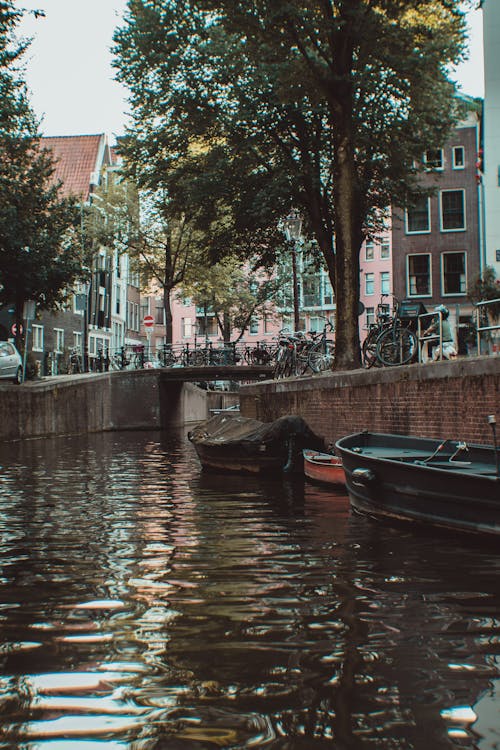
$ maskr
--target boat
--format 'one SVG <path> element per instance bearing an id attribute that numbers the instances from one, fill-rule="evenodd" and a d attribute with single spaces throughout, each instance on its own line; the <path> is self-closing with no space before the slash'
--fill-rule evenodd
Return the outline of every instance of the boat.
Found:
<path id="1" fill-rule="evenodd" d="M 271 423 L 266 423 L 236 414 L 221 413 L 196 426 L 188 435 L 188 439 L 192 442 L 203 469 L 242 473 L 289 473 L 302 470 L 302 451 L 305 446 L 324 451 L 324 441 L 313 432 L 301 417 L 293 415 L 284 416 Z"/>
<path id="2" fill-rule="evenodd" d="M 342 459 L 351 508 L 374 517 L 426 523 L 456 531 L 500 535 L 500 482 L 499 455 L 495 438 L 493 446 L 467 444 L 462 441 L 432 439 L 364 431 L 341 438 L 336 444 L 336 450 Z"/>
<path id="3" fill-rule="evenodd" d="M 304 469 L 304 474 L 308 479 L 330 485 L 345 485 L 345 477 L 341 458 L 332 454 L 319 452 L 309 448 L 303 449 Z"/>

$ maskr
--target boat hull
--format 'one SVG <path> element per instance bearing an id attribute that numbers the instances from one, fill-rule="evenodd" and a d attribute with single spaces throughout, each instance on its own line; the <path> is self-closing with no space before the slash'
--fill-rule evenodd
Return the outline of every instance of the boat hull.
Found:
<path id="1" fill-rule="evenodd" d="M 500 535 L 500 478 L 496 474 L 494 449 L 487 446 L 469 446 L 463 454 L 467 461 L 453 459 L 458 444 L 453 441 L 441 441 L 372 433 L 360 433 L 339 440 L 336 447 L 343 461 L 347 488 L 352 507 L 359 512 L 378 517 L 424 523 L 463 532 Z M 440 445 L 446 446 L 438 451 L 434 459 L 430 458 Z"/>
<path id="2" fill-rule="evenodd" d="M 311 449 L 303 449 L 304 469 L 304 473 L 307 478 L 315 482 L 330 485 L 345 485 L 345 477 L 341 459 L 336 456 L 315 451 Z"/>
<path id="3" fill-rule="evenodd" d="M 290 414 L 271 423 L 264 423 L 237 415 L 219 414 L 195 427 L 188 435 L 195 449 L 203 469 L 221 472 L 244 473 L 256 474 L 263 473 L 268 474 L 302 472 L 302 451 L 305 446 L 324 450 L 324 440 L 313 433 L 302 418 Z"/>

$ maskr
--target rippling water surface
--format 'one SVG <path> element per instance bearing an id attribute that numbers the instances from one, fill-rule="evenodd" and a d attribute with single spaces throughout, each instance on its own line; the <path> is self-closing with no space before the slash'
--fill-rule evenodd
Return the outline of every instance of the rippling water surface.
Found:
<path id="1" fill-rule="evenodd" d="M 0 747 L 55 750 L 118 748 L 192 748 L 385 749 L 500 748 L 500 552 L 497 548 L 431 532 L 393 528 L 350 514 L 347 497 L 308 484 L 203 474 L 184 434 L 120 433 L 0 446 Z"/>

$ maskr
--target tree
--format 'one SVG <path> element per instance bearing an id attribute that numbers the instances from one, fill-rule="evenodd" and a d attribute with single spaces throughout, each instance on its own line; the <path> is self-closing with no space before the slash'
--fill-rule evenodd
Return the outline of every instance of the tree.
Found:
<path id="1" fill-rule="evenodd" d="M 40 308 L 53 309 L 65 299 L 66 290 L 82 273 L 81 245 L 78 229 L 80 221 L 79 211 L 72 200 L 60 198 L 59 189 L 53 178 L 54 167 L 51 155 L 41 145 L 37 122 L 30 107 L 20 65 L 20 60 L 28 44 L 16 42 L 14 32 L 23 12 L 15 10 L 11 0 L 0 0 L 0 95 L 2 103 L 0 110 L 0 304 L 14 304 L 17 324 L 21 323 L 24 300 L 33 299 Z"/>
<path id="2" fill-rule="evenodd" d="M 195 269 L 194 277 L 183 286 L 183 291 L 186 296 L 192 297 L 197 306 L 201 307 L 215 315 L 220 333 L 225 343 L 229 343 L 236 330 L 236 343 L 241 339 L 253 319 L 266 313 L 273 314 L 272 304 L 284 286 L 284 280 L 274 273 L 267 272 L 263 269 L 252 270 L 249 263 L 243 264 L 236 256 L 223 258 L 220 262 L 207 266 L 201 275 L 199 267 Z"/>
<path id="3" fill-rule="evenodd" d="M 135 156 L 149 161 L 152 174 L 173 170 L 196 137 L 223 143 L 237 155 L 232 162 L 242 186 L 247 178 L 258 174 L 260 186 L 267 182 L 268 200 L 263 201 L 264 210 L 254 210 L 254 222 L 262 231 L 271 217 L 270 203 L 284 215 L 286 187 L 289 203 L 302 208 L 325 259 L 337 301 L 336 366 L 345 370 L 359 365 L 358 305 L 359 301 L 359 250 L 364 237 L 375 230 L 385 208 L 392 203 L 402 205 L 419 190 L 417 166 L 424 150 L 442 145 L 456 115 L 453 85 L 447 80 L 447 67 L 462 57 L 465 40 L 464 4 L 459 0 L 264 0 L 249 3 L 244 0 L 161 0 L 131 0 L 124 26 L 115 33 L 118 75 L 130 89 L 134 114 L 133 137 Z M 235 212 L 242 205 L 230 200 Z"/>

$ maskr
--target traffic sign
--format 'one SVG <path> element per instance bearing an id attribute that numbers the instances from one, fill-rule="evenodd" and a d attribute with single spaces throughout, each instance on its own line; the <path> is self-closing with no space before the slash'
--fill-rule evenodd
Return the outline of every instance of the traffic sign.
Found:
<path id="1" fill-rule="evenodd" d="M 15 322 L 11 327 L 11 332 L 13 336 L 16 336 L 17 334 L 17 325 Z M 19 327 L 19 333 L 21 336 L 23 332 L 23 328 L 22 323 Z"/>
<path id="2" fill-rule="evenodd" d="M 154 317 L 151 315 L 145 315 L 143 319 L 143 324 L 145 328 L 152 328 L 154 325 Z"/>

